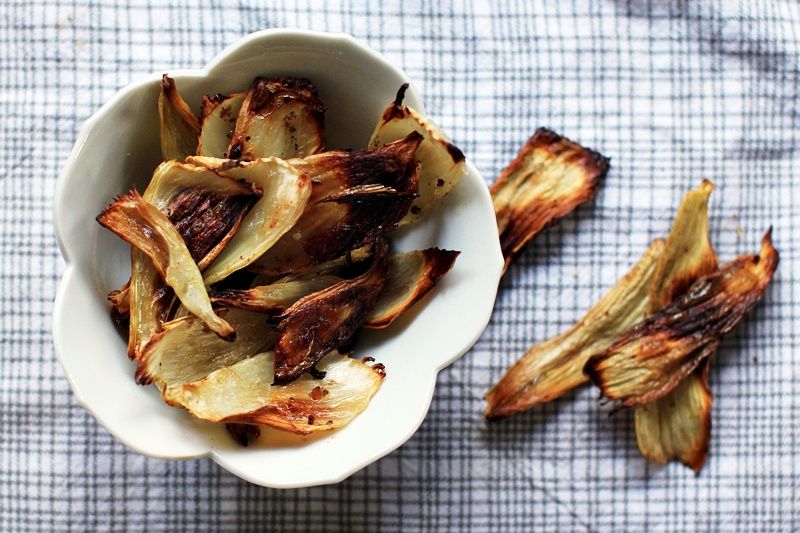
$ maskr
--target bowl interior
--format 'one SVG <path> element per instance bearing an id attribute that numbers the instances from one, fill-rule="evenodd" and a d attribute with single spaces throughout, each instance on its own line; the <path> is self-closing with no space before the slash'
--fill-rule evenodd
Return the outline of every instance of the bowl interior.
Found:
<path id="1" fill-rule="evenodd" d="M 105 297 L 108 291 L 121 285 L 129 276 L 129 246 L 94 222 L 94 217 L 117 195 L 136 185 L 142 191 L 160 160 L 157 100 L 160 75 L 125 89 L 87 123 L 62 178 L 57 199 L 56 223 L 62 249 L 70 265 L 61 286 L 54 315 L 54 338 L 57 351 L 78 398 L 119 439 L 140 452 L 156 457 L 194 457 L 211 452 L 219 463 L 246 479 L 269 486 L 300 486 L 334 481 L 390 451 L 411 435 L 421 422 L 433 392 L 437 371 L 472 346 L 488 320 L 502 264 L 493 213 L 485 185 L 472 165 L 460 184 L 425 221 L 394 236 L 392 245 L 401 251 L 436 246 L 463 251 L 454 268 L 429 297 L 388 329 L 365 335 L 358 347 L 359 355 L 370 355 L 387 365 L 388 378 L 366 412 L 341 431 L 305 438 L 266 431 L 255 449 L 235 446 L 221 427 L 192 419 L 187 413 L 163 405 L 155 388 L 137 386 L 133 380 L 133 364 L 125 358 L 125 341 L 110 321 Z M 405 80 L 403 74 L 372 52 L 346 37 L 304 34 L 270 35 L 248 39 L 213 62 L 207 71 L 170 71 L 186 100 L 197 111 L 201 95 L 242 90 L 257 76 L 284 75 L 307 77 L 315 83 L 326 106 L 326 134 L 329 148 L 364 148 L 380 114 Z M 421 110 L 421 103 L 412 89 L 405 102 Z"/>

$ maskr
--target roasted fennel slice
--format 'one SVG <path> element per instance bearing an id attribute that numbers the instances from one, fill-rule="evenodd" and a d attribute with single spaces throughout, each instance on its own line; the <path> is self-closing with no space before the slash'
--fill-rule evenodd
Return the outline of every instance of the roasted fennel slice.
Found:
<path id="1" fill-rule="evenodd" d="M 203 278 L 181 236 L 166 216 L 154 206 L 143 199 L 137 191 L 133 190 L 119 197 L 97 217 L 98 222 L 147 255 L 167 285 L 171 287 L 184 306 L 193 314 L 204 321 L 210 329 L 226 340 L 235 339 L 235 330 L 223 319 L 214 313 L 203 283 Z"/>
<path id="2" fill-rule="evenodd" d="M 301 160 L 293 160 L 292 164 L 312 176 L 313 188 L 312 197 L 305 212 L 292 229 L 249 268 L 254 271 L 275 275 L 299 271 L 339 257 L 392 230 L 408 211 L 417 187 L 417 175 L 414 154 L 422 138 L 413 133 L 401 140 L 371 152 L 320 154 Z"/>
<path id="3" fill-rule="evenodd" d="M 275 338 L 266 315 L 235 309 L 223 309 L 218 313 L 237 330 L 236 338 L 233 342 L 222 340 L 207 328 L 203 321 L 192 315 L 187 316 L 164 323 L 159 331 L 146 346 L 136 371 L 136 379 L 139 384 L 156 383 L 161 388 L 196 381 L 221 368 L 232 365 L 255 354 L 273 347 Z"/>
<path id="4" fill-rule="evenodd" d="M 382 185 L 407 193 L 417 193 L 418 185 L 414 156 L 423 139 L 421 135 L 412 131 L 407 136 L 373 150 L 355 151 L 330 151 L 299 159 L 292 159 L 291 163 L 301 170 L 311 175 L 314 185 L 311 199 L 314 203 L 341 191 L 364 185 Z"/>
<path id="5" fill-rule="evenodd" d="M 281 77 L 279 78 L 256 78 L 248 90 L 242 102 L 226 156 L 232 159 L 252 160 L 264 157 L 277 157 L 283 159 L 302 157 L 322 151 L 324 147 L 324 118 L 325 108 L 318 96 L 316 88 L 308 79 Z"/>
<path id="6" fill-rule="evenodd" d="M 304 212 L 311 193 L 311 181 L 309 175 L 299 171 L 294 167 L 277 158 L 264 158 L 249 162 L 242 162 L 224 171 L 225 175 L 252 183 L 261 190 L 262 196 L 248 212 L 243 219 L 239 229 L 227 245 L 204 273 L 205 283 L 209 285 L 219 281 L 236 271 L 246 267 L 272 247 L 297 221 Z"/>
<path id="7" fill-rule="evenodd" d="M 316 379 L 307 374 L 288 384 L 274 385 L 274 353 L 266 352 L 215 371 L 199 381 L 165 388 L 162 394 L 166 402 L 177 407 L 183 407 L 197 418 L 213 422 L 260 424 L 299 434 L 335 429 L 346 425 L 363 411 L 380 386 L 385 375 L 384 367 L 378 364 L 370 366 L 358 360 L 333 352 L 318 362 L 317 367 L 325 377 Z"/>
<path id="8" fill-rule="evenodd" d="M 592 199 L 609 168 L 609 160 L 600 154 L 584 147 L 548 129 L 539 128 L 526 143 L 515 158 L 492 185 L 491 190 L 506 268 L 521 249 L 547 225 L 567 215 L 580 205 Z"/>
<path id="9" fill-rule="evenodd" d="M 162 157 L 165 161 L 174 160 L 181 160 L 196 153 L 200 131 L 199 122 L 179 93 L 173 79 L 164 74 L 162 78 L 160 95 L 158 101 L 158 106 L 160 121 L 160 133 Z"/>
<path id="10" fill-rule="evenodd" d="M 224 158 L 232 137 L 238 115 L 245 97 L 245 93 L 239 93 L 228 96 L 218 95 L 205 96 L 201 103 L 201 124 L 199 142 L 197 149 L 197 155 L 219 158 Z"/>
<path id="11" fill-rule="evenodd" d="M 409 84 L 404 84 L 400 88 L 394 101 L 385 109 L 369 141 L 369 147 L 373 149 L 403 138 L 412 132 L 417 132 L 423 136 L 423 140 L 415 154 L 415 159 L 420 166 L 419 177 L 419 196 L 413 203 L 408 213 L 400 222 L 400 226 L 412 223 L 423 217 L 445 196 L 456 186 L 466 171 L 465 159 L 461 150 L 451 143 L 438 126 L 412 108 L 401 104 Z"/>
<path id="12" fill-rule="evenodd" d="M 686 293 L 624 334 L 603 352 L 592 356 L 583 370 L 607 398 L 618 401 L 621 407 L 645 404 L 662 397 L 671 391 L 707 357 L 713 353 L 722 337 L 732 330 L 761 297 L 771 281 L 778 264 L 778 254 L 771 243 L 771 229 L 763 238 L 759 255 L 743 255 L 724 265 L 716 272 L 698 279 Z"/>
<path id="13" fill-rule="evenodd" d="M 364 326 L 369 328 L 378 329 L 387 327 L 400 316 L 426 295 L 451 268 L 460 252 L 434 248 L 395 254 L 390 255 L 385 284 L 374 307 L 367 317 Z"/>
<path id="14" fill-rule="evenodd" d="M 489 418 L 509 416 L 554 399 L 588 381 L 582 370 L 589 357 L 607 348 L 622 334 L 646 316 L 649 290 L 659 257 L 664 247 L 664 240 L 656 240 L 625 276 L 574 325 L 565 332 L 531 348 L 503 377 L 486 395 L 487 404 L 485 415 Z"/>
<path id="15" fill-rule="evenodd" d="M 323 290 L 343 280 L 339 277 L 330 275 L 320 275 L 314 274 L 293 278 L 282 279 L 267 285 L 259 285 L 246 289 L 226 289 L 212 290 L 210 296 L 212 301 L 230 307 L 277 315 L 284 312 L 302 297 Z"/>
<path id="16" fill-rule="evenodd" d="M 712 398 L 707 380 L 708 366 L 710 359 L 706 359 L 673 390 L 659 399 L 635 408 L 635 425 L 637 442 L 640 452 L 649 460 L 661 465 L 675 458 L 697 471 L 703 466 L 707 454 L 711 425 L 710 413 Z M 648 309 L 651 314 L 660 310 L 686 291 L 698 278 L 715 272 L 718 267 L 717 256 L 709 239 L 708 200 L 714 185 L 705 179 L 698 188 L 686 194 L 679 208 L 663 253 L 660 258 L 651 286 Z"/>
<path id="17" fill-rule="evenodd" d="M 389 258 L 386 282 L 377 302 L 364 323 L 364 327 L 375 329 L 385 328 L 425 296 L 452 267 L 460 252 L 432 248 L 423 250 L 392 254 Z M 343 280 L 343 271 L 367 260 L 372 255 L 360 247 L 351 256 L 318 265 L 316 269 L 296 275 L 290 275 L 265 285 L 257 285 L 247 289 L 233 289 L 211 290 L 210 295 L 212 302 L 231 307 L 272 314 L 280 314 L 302 297 L 326 288 Z"/>
<path id="18" fill-rule="evenodd" d="M 388 245 L 383 238 L 374 243 L 374 251 L 369 268 L 362 274 L 354 278 L 343 280 L 327 288 L 304 297 L 299 300 L 283 313 L 277 326 L 277 337 L 275 349 L 275 380 L 281 382 L 288 382 L 295 379 L 314 365 L 325 354 L 342 346 L 361 326 L 376 302 L 384 286 L 388 261 Z"/>

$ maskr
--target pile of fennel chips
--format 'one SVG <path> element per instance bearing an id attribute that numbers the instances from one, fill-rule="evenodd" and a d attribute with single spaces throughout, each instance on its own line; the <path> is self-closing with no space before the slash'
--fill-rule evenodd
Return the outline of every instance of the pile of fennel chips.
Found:
<path id="1" fill-rule="evenodd" d="M 464 156 L 429 119 L 403 104 L 404 85 L 379 119 L 365 151 L 325 151 L 324 106 L 312 81 L 291 77 L 257 78 L 244 92 L 203 96 L 199 120 L 180 95 L 173 80 L 164 74 L 158 103 L 163 161 L 142 193 L 132 190 L 118 197 L 97 218 L 98 222 L 131 244 L 131 277 L 125 285 L 109 294 L 113 319 L 128 330 L 128 355 L 136 364 L 136 381 L 157 386 L 165 402 L 206 421 L 225 423 L 235 438 L 246 445 L 260 424 L 303 435 L 344 426 L 364 410 L 385 376 L 385 367 L 371 358 L 356 359 L 348 355 L 361 328 L 386 328 L 434 287 L 453 265 L 459 252 L 435 248 L 392 254 L 386 238 L 393 229 L 419 221 L 458 183 L 465 171 Z"/>

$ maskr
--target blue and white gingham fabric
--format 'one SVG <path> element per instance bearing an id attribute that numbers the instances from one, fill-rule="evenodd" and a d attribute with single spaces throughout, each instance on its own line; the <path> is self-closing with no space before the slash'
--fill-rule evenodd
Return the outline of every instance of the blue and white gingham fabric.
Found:
<path id="1" fill-rule="evenodd" d="M 305 2 L 240 0 L 2 0 L 0 8 L 0 531 L 610 531 L 797 531 L 800 527 L 800 78 L 800 7 L 793 1 L 650 1 L 646 0 Z M 175 463 L 150 459 L 125 449 L 76 403 L 53 352 L 49 318 L 62 265 L 50 222 L 56 178 L 81 124 L 122 86 L 144 74 L 201 66 L 238 37 L 271 26 L 349 32 L 401 65 L 419 85 L 429 112 L 491 182 L 537 126 L 549 126 L 612 157 L 612 170 L 596 201 L 540 235 L 512 267 L 502 284 L 493 320 L 474 349 L 440 375 L 430 413 L 418 433 L 400 449 L 338 485 L 291 491 L 267 490 L 241 481 L 206 459 Z M 528 347 L 567 328 L 634 262 L 653 237 L 666 235 L 679 197 L 705 177 L 717 183 L 711 207 L 714 242 L 722 259 L 756 250 L 762 232 L 772 223 L 783 263 L 763 302 L 725 342 L 712 363 L 713 427 L 709 460 L 699 477 L 680 465 L 647 466 L 636 449 L 630 412 L 609 417 L 597 407 L 597 392 L 587 388 L 513 419 L 487 425 L 482 418 L 483 393 Z"/>

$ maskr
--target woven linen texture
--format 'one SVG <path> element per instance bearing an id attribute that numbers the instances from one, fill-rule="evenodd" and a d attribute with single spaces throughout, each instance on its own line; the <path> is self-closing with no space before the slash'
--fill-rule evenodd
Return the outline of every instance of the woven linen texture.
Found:
<path id="1" fill-rule="evenodd" d="M 1 531 L 498 531 L 790 531 L 800 529 L 800 331 L 800 164 L 800 78 L 800 9 L 795 2 L 668 1 L 467 1 L 305 2 L 195 0 L 3 1 L 0 5 L 0 504 Z M 401 448 L 338 485 L 289 491 L 267 490 L 241 481 L 206 459 L 182 462 L 152 460 L 125 449 L 78 405 L 55 358 L 50 334 L 52 303 L 63 266 L 51 223 L 55 183 L 81 124 L 119 89 L 141 75 L 202 66 L 223 48 L 250 32 L 275 26 L 349 32 L 399 64 L 418 85 L 429 112 L 491 182 L 537 126 L 548 126 L 612 157 L 612 170 L 595 201 L 537 237 L 503 279 L 492 322 L 473 349 L 440 375 L 429 415 L 417 434 Z M 712 238 L 722 260 L 757 249 L 760 236 L 771 223 L 783 262 L 762 303 L 724 343 L 712 363 L 713 427 L 709 460 L 699 477 L 680 465 L 651 467 L 637 454 L 630 411 L 609 418 L 590 387 L 511 419 L 489 425 L 482 419 L 483 393 L 526 348 L 569 327 L 639 256 L 654 237 L 666 235 L 681 195 L 706 177 L 719 186 L 712 197 Z"/>

